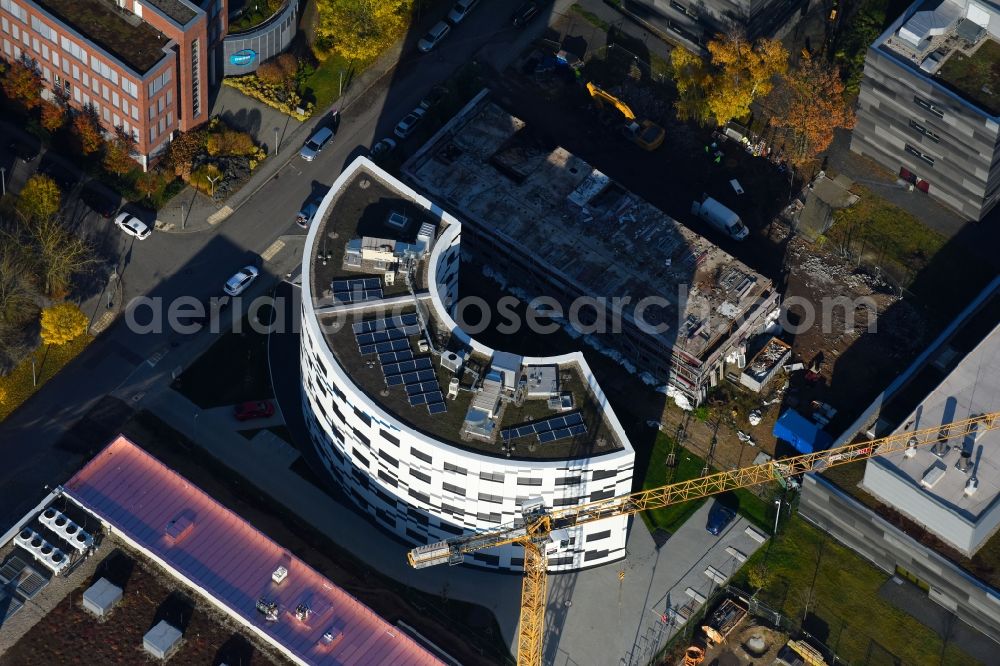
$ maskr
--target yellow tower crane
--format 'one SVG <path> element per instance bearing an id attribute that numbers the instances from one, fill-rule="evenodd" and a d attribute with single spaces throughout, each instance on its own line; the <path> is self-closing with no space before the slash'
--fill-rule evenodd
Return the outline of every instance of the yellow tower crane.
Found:
<path id="1" fill-rule="evenodd" d="M 979 434 L 1000 427 L 1000 412 L 993 412 L 939 426 L 892 435 L 724 472 L 572 507 L 549 510 L 539 501 L 523 505 L 521 519 L 495 529 L 458 537 L 412 549 L 408 554 L 409 563 L 416 569 L 444 563 L 461 564 L 467 555 L 490 548 L 511 544 L 520 544 L 525 550 L 517 655 L 518 666 L 541 666 L 547 583 L 545 548 L 553 533 L 611 517 L 627 515 L 764 483 L 779 478 L 787 478 L 810 472 L 819 472 L 829 467 L 885 455 L 910 448 L 922 447 Z"/>

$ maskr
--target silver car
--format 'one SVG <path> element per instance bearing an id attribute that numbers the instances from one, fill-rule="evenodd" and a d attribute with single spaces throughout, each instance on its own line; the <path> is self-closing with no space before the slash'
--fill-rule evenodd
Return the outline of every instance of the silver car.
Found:
<path id="1" fill-rule="evenodd" d="M 114 224 L 126 234 L 140 240 L 146 239 L 151 233 L 149 226 L 131 214 L 122 212 L 115 220 Z"/>
<path id="2" fill-rule="evenodd" d="M 400 139 L 405 139 L 409 137 L 419 123 L 423 118 L 426 112 L 423 108 L 418 107 L 412 111 L 400 121 L 394 129 L 394 135 Z"/>
<path id="3" fill-rule="evenodd" d="M 471 11 L 477 5 L 479 0 L 457 0 L 448 15 L 447 18 L 451 23 L 457 26 Z"/>
<path id="4" fill-rule="evenodd" d="M 323 127 L 313 134 L 313 135 L 305 144 L 300 151 L 300 157 L 306 161 L 313 161 L 334 135 L 333 131 L 327 127 Z"/>
<path id="5" fill-rule="evenodd" d="M 258 269 L 254 266 L 249 265 L 242 268 L 227 281 L 224 286 L 225 293 L 231 296 L 236 296 L 246 290 L 257 277 L 259 273 Z"/>
<path id="6" fill-rule="evenodd" d="M 434 49 L 438 44 L 450 31 L 450 25 L 444 21 L 440 21 L 427 32 L 424 37 L 419 40 L 417 46 L 420 51 L 426 53 Z"/>

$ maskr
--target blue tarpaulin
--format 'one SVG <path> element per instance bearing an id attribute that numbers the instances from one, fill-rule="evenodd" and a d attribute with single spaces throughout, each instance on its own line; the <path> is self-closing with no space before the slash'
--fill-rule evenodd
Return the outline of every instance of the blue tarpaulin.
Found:
<path id="1" fill-rule="evenodd" d="M 789 409 L 779 417 L 772 431 L 775 437 L 788 442 L 797 450 L 803 453 L 809 453 L 828 448 L 832 441 L 831 435 L 821 430 L 821 426 L 807 419 L 793 409 Z"/>

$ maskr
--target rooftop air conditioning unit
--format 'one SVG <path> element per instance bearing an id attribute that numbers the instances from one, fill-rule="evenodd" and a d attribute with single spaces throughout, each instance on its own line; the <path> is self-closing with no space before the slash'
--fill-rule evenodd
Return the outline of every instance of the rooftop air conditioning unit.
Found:
<path id="1" fill-rule="evenodd" d="M 39 534 L 30 528 L 23 528 L 15 538 L 15 543 L 31 553 L 34 557 L 57 575 L 67 568 L 70 560 L 63 552 L 49 543 Z"/>
<path id="2" fill-rule="evenodd" d="M 39 517 L 40 522 L 62 538 L 78 552 L 83 553 L 92 546 L 94 540 L 92 536 L 71 520 L 66 515 L 50 506 Z"/>
<path id="3" fill-rule="evenodd" d="M 454 373 L 457 373 L 463 365 L 463 358 L 458 354 L 451 351 L 446 351 L 441 355 L 440 360 L 441 366 Z"/>
<path id="4" fill-rule="evenodd" d="M 972 477 L 967 480 L 963 491 L 965 496 L 971 496 L 977 491 L 979 483 L 977 478 Z"/>
<path id="5" fill-rule="evenodd" d="M 272 573 L 272 579 L 276 584 L 280 584 L 286 579 L 288 575 L 288 571 L 286 567 L 282 566 L 278 566 Z"/>

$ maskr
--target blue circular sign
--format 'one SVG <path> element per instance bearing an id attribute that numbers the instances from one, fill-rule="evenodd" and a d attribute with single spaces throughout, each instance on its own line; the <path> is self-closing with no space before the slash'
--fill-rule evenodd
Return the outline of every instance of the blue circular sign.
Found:
<path id="1" fill-rule="evenodd" d="M 253 49 L 244 49 L 230 55 L 230 63 L 235 66 L 247 66 L 253 63 L 256 58 L 257 54 Z"/>

